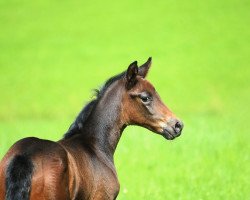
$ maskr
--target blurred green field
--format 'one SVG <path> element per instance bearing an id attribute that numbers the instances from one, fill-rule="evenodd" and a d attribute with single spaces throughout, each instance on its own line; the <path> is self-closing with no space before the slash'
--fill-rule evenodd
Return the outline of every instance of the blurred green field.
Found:
<path id="1" fill-rule="evenodd" d="M 199 1 L 195 0 L 174 1 L 170 0 L 148 1 L 50 1 L 46 0 L 34 1 L 0 0 L 0 154 L 0 159 L 15 141 L 23 137 L 32 136 L 55 140 L 60 139 L 83 106 L 91 97 L 91 90 L 99 86 L 108 78 L 126 69 L 132 61 L 144 62 L 149 56 L 153 56 L 153 65 L 148 78 L 155 86 L 164 101 L 185 123 L 183 135 L 174 141 L 169 141 L 142 128 L 130 127 L 126 129 L 118 146 L 115 159 L 121 187 L 119 200 L 148 199 L 178 199 L 182 200 L 207 199 L 250 199 L 250 138 L 249 129 L 250 111 L 249 107 L 250 97 L 250 2 L 246 0 Z"/>

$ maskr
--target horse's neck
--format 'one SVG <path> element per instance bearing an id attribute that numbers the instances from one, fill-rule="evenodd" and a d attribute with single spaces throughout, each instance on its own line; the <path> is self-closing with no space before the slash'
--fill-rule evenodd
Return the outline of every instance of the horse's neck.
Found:
<path id="1" fill-rule="evenodd" d="M 121 89 L 118 84 L 115 84 L 110 86 L 110 87 L 99 101 L 97 105 L 94 109 L 90 115 L 88 120 L 86 121 L 84 129 L 91 133 L 94 138 L 95 142 L 95 148 L 103 152 L 108 156 L 113 158 L 113 155 L 122 133 L 125 127 L 121 119 L 121 102 L 122 94 Z"/>

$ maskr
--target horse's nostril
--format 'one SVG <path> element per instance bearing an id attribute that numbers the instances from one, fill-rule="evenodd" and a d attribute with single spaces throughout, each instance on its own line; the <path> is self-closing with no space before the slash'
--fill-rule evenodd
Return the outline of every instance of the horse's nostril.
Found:
<path id="1" fill-rule="evenodd" d="M 176 122 L 175 127 L 176 128 L 181 128 L 181 126 L 180 122 Z"/>
<path id="2" fill-rule="evenodd" d="M 181 132 L 181 131 L 183 127 L 182 123 L 179 121 L 178 120 L 175 124 L 174 128 L 177 133 Z"/>

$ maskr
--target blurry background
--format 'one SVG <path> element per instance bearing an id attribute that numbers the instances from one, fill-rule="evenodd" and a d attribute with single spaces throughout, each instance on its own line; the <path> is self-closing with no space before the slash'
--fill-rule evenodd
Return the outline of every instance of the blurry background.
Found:
<path id="1" fill-rule="evenodd" d="M 70 1 L 42 0 L 38 1 L 0 0 L 0 159 L 14 142 L 23 137 L 32 136 L 55 140 L 60 139 L 83 106 L 92 96 L 92 89 L 98 87 L 108 78 L 126 69 L 132 61 L 137 60 L 141 65 L 149 56 L 153 56 L 153 64 L 148 78 L 156 87 L 163 100 L 185 123 L 183 135 L 173 141 L 169 141 L 142 128 L 130 127 L 125 130 L 115 155 L 115 161 L 121 185 L 121 190 L 118 199 L 190 199 L 250 199 L 249 129 L 250 111 L 249 107 L 250 97 L 250 45 L 250 2 L 246 0 L 210 0 L 206 1 L 192 0 L 176 1 L 170 0 L 148 1 L 110 1 Z"/>

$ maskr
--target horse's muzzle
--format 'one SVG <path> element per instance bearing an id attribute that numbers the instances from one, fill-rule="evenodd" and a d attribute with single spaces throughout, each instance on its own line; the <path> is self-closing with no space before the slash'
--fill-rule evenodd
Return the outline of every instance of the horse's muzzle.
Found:
<path id="1" fill-rule="evenodd" d="M 182 130 L 184 126 L 183 122 L 179 121 L 181 120 L 175 119 L 171 119 L 169 125 L 167 125 L 167 126 L 163 128 L 163 133 L 162 133 L 165 138 L 169 140 L 172 140 L 181 135 Z"/>

